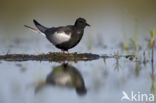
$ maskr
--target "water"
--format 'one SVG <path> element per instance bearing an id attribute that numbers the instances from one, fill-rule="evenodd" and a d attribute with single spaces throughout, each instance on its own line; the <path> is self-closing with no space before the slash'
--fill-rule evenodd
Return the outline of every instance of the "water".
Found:
<path id="1" fill-rule="evenodd" d="M 9 62 L 1 61 L 0 70 L 1 70 L 0 74 L 0 83 L 1 87 L 0 92 L 0 103 L 10 103 L 13 101 L 17 103 L 23 102 L 26 103 L 38 103 L 43 102 L 48 103 L 53 102 L 57 103 L 62 102 L 68 102 L 87 103 L 91 102 L 92 103 L 97 102 L 101 103 L 106 102 L 110 103 L 113 102 L 121 102 L 122 92 L 123 91 L 130 93 L 131 91 L 149 94 L 153 92 L 152 87 L 152 82 L 155 88 L 156 83 L 152 81 L 151 75 L 155 77 L 155 71 L 152 71 L 151 62 L 150 62 L 145 65 L 142 63 L 134 61 L 136 60 L 130 61 L 129 59 L 123 58 L 119 59 L 119 65 L 114 58 L 109 58 L 104 61 L 101 57 L 101 59 L 85 62 L 81 61 L 77 63 L 69 62 L 69 66 L 70 65 L 80 73 L 84 83 L 87 92 L 82 95 L 76 92 L 75 86 L 62 85 L 58 84 L 47 84 L 46 81 L 51 72 L 57 67 L 63 65 L 59 63 L 45 61 L 37 62 L 33 61 L 21 62 Z M 65 82 L 67 80 L 64 78 L 70 78 L 65 76 L 60 80 Z M 75 78 L 76 74 L 73 74 L 72 78 Z M 65 68 L 68 70 L 71 68 Z M 66 70 L 64 73 L 68 73 Z M 64 74 L 59 74 L 62 75 Z"/>
<path id="2" fill-rule="evenodd" d="M 0 10 L 1 14 L 0 19 L 0 54 L 3 55 L 8 53 L 15 54 L 13 53 L 36 54 L 54 52 L 59 52 L 61 51 L 50 44 L 45 37 L 34 33 L 23 27 L 25 24 L 33 26 L 32 19 L 36 19 L 46 26 L 56 26 L 69 24 L 73 24 L 77 17 L 81 16 L 86 18 L 91 27 L 85 29 L 85 34 L 79 44 L 74 48 L 70 50 L 70 52 L 85 53 L 94 53 L 100 55 L 100 56 L 105 55 L 111 56 L 117 54 L 121 55 L 136 54 L 138 59 L 134 58 L 132 61 L 124 57 L 117 60 L 115 58 L 100 58 L 96 60 L 88 61 L 68 62 L 71 68 L 62 69 L 62 63 L 45 61 L 34 61 L 14 62 L 0 61 L 0 103 L 58 103 L 62 102 L 69 103 L 105 103 L 114 103 L 112 102 L 121 103 L 127 103 L 127 100 L 121 101 L 121 97 L 123 96 L 122 91 L 124 91 L 130 96 L 132 91 L 137 94 L 155 94 L 156 83 L 154 78 L 156 74 L 155 70 L 156 64 L 154 60 L 154 68 L 152 67 L 151 58 L 151 51 L 148 47 L 148 40 L 150 40 L 150 35 L 149 31 L 156 26 L 155 1 L 153 0 L 145 0 L 129 1 L 119 0 L 118 2 L 114 0 L 92 1 L 86 0 L 88 1 L 55 1 L 53 2 L 49 1 L 45 2 L 41 1 L 23 1 L 15 0 L 14 2 L 10 1 L 4 1 L 2 0 L 0 4 Z M 137 53 L 133 49 L 134 44 L 130 46 L 130 51 L 123 50 L 120 46 L 120 42 L 128 41 L 131 37 L 135 42 L 135 33 L 138 33 L 138 43 L 141 47 Z M 55 71 L 58 66 L 60 75 L 52 76 L 52 79 L 62 81 L 68 84 L 64 85 L 58 83 L 47 83 L 48 76 Z M 87 89 L 86 90 L 82 89 L 76 92 L 76 84 L 77 82 Z M 146 59 L 148 61 L 145 65 L 143 54 L 144 50 Z M 73 79 L 78 73 L 80 79 Z M 72 79 L 72 83 L 68 81 Z M 156 56 L 153 57 L 156 61 Z M 70 6 L 76 4 L 76 6 Z M 137 25 L 138 22 L 138 29 Z"/>

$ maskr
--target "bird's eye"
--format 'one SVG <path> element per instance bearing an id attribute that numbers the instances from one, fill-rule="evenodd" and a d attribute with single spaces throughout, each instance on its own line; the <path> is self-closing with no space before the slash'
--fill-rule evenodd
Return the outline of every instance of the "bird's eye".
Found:
<path id="1" fill-rule="evenodd" d="M 80 21 L 80 23 L 86 23 L 84 21 Z"/>

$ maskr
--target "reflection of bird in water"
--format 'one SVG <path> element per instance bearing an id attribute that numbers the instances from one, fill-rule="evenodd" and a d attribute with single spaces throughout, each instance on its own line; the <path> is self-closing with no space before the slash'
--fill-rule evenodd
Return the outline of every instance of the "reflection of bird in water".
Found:
<path id="1" fill-rule="evenodd" d="M 55 67 L 53 71 L 47 76 L 47 81 L 46 79 L 47 84 L 50 84 L 58 86 L 73 88 L 75 88 L 77 93 L 81 95 L 81 94 L 85 94 L 86 93 L 86 89 L 85 86 L 84 81 L 79 71 L 74 67 L 68 64 L 63 64 L 60 66 Z"/>
<path id="2" fill-rule="evenodd" d="M 76 92 L 80 95 L 82 95 L 86 94 L 87 90 L 86 90 L 84 81 L 79 71 L 74 67 L 66 63 L 63 64 L 59 66 L 55 67 L 54 67 L 53 71 L 47 76 L 46 82 L 45 84 L 56 86 L 71 88 L 75 88 Z M 38 89 L 40 89 L 39 87 Z"/>

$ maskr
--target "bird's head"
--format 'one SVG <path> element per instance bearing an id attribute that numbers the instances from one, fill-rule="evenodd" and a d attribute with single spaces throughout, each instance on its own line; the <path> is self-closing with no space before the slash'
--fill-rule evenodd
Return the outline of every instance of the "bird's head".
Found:
<path id="1" fill-rule="evenodd" d="M 75 26 L 78 28 L 84 29 L 86 26 L 90 26 L 86 21 L 84 18 L 78 18 L 75 23 Z"/>

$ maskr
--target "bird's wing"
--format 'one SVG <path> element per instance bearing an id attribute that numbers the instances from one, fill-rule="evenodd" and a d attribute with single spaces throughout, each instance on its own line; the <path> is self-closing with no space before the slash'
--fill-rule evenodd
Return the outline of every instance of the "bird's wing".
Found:
<path id="1" fill-rule="evenodd" d="M 57 31 L 61 32 L 65 32 L 67 34 L 72 34 L 73 30 L 73 26 L 71 25 L 67 25 L 69 26 L 59 27 Z"/>
<path id="2" fill-rule="evenodd" d="M 59 27 L 51 28 L 49 29 L 45 32 L 48 37 L 52 43 L 54 43 L 56 45 L 60 44 L 64 42 L 66 42 L 70 40 L 72 34 L 72 30 L 71 27 L 66 26 L 64 27 Z"/>

